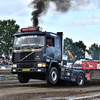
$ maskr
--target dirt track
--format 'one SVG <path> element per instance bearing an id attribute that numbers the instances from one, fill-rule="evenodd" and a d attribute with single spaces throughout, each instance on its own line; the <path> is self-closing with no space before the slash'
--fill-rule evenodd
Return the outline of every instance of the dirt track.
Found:
<path id="1" fill-rule="evenodd" d="M 100 93 L 100 85 L 93 83 L 88 83 L 84 85 L 86 86 L 81 87 L 68 85 L 52 86 L 46 85 L 48 84 L 44 81 L 36 80 L 30 80 L 30 82 L 26 84 L 22 84 L 18 82 L 19 81 L 15 79 L 13 80 L 0 80 L 0 100 L 41 100 L 39 99 L 44 100 L 56 100 L 54 99 L 61 100 L 78 99 L 86 99 L 88 98 L 88 100 L 94 99 L 94 96 L 99 97 Z M 87 95 L 88 97 L 86 97 Z"/>

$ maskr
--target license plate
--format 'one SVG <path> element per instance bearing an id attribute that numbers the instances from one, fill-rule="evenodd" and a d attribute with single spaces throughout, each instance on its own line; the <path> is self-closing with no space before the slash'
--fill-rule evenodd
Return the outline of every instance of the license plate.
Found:
<path id="1" fill-rule="evenodd" d="M 23 69 L 23 71 L 30 71 L 30 69 Z"/>
<path id="2" fill-rule="evenodd" d="M 28 51 L 32 51 L 30 50 L 22 50 L 26 52 Z"/>

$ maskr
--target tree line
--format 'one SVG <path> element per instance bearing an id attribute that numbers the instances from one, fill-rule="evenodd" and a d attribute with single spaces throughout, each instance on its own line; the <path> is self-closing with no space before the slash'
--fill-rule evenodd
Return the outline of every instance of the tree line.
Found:
<path id="1" fill-rule="evenodd" d="M 89 48 L 90 49 L 86 49 L 87 47 L 84 43 L 83 41 L 75 42 L 73 42 L 73 40 L 67 37 L 64 39 L 64 52 L 63 50 L 64 54 L 68 55 L 68 51 L 70 51 L 71 52 L 73 56 L 73 60 L 76 61 L 76 60 L 85 59 L 85 51 L 86 51 L 92 56 L 93 60 L 100 60 L 100 45 L 99 45 L 95 43 L 92 44 Z M 69 56 L 68 57 L 69 62 L 71 60 Z"/>
<path id="2" fill-rule="evenodd" d="M 13 43 L 13 34 L 17 32 L 18 32 L 20 26 L 18 24 L 17 25 L 15 20 L 0 20 L 0 51 L 2 51 L 3 50 L 6 55 L 10 52 L 12 51 Z"/>
<path id="3" fill-rule="evenodd" d="M 87 46 L 85 45 L 83 41 L 75 42 L 73 42 L 73 40 L 67 37 L 64 39 L 64 49 L 63 53 L 67 55 L 68 55 L 68 51 L 69 51 L 71 52 L 73 56 L 73 60 L 76 61 L 74 60 L 84 59 L 85 57 L 85 51 L 86 51 L 91 55 L 94 60 L 99 60 L 100 58 L 100 47 L 99 45 L 95 43 L 90 46 L 89 49 L 86 49 Z M 16 25 L 16 21 L 12 19 L 13 20 L 0 20 L 0 51 L 4 50 L 3 51 L 6 53 L 4 54 L 9 54 L 7 53 L 12 51 L 13 43 L 13 34 L 18 32 L 18 31 L 20 27 L 17 23 Z M 71 60 L 70 58 L 69 56 L 69 60 Z"/>

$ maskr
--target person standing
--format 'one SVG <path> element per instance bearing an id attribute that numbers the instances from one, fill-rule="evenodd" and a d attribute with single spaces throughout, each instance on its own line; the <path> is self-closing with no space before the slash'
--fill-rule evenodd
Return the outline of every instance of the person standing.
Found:
<path id="1" fill-rule="evenodd" d="M 3 50 L 2 51 L 1 53 L 2 55 L 3 60 L 5 57 Z"/>

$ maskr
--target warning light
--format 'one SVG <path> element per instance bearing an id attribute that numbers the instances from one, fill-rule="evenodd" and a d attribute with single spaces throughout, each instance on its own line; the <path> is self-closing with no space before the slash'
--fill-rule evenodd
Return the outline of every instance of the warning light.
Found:
<path id="1" fill-rule="evenodd" d="M 39 31 L 39 27 L 29 27 L 27 28 L 23 28 L 22 27 L 21 32 L 28 32 Z"/>
<path id="2" fill-rule="evenodd" d="M 33 52 L 35 52 L 35 49 L 30 50 Z"/>
<path id="3" fill-rule="evenodd" d="M 18 50 L 14 50 L 14 53 L 18 52 L 16 51 Z"/>

